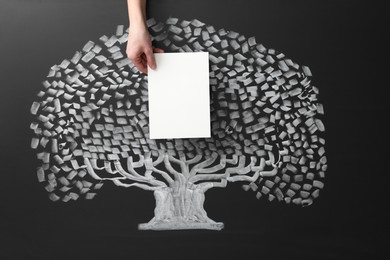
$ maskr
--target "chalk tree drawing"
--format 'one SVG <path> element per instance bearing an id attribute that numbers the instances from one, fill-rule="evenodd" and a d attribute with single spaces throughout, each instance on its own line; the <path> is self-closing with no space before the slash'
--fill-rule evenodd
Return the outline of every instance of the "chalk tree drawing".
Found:
<path id="1" fill-rule="evenodd" d="M 324 126 L 320 118 L 324 111 L 317 98 L 318 90 L 311 82 L 312 75 L 308 67 L 299 65 L 281 53 L 257 43 L 254 37 L 247 38 L 239 33 L 222 29 L 218 30 L 197 20 L 187 21 L 171 17 L 162 23 L 150 18 L 147 23 L 155 44 L 159 44 L 167 51 L 193 52 L 209 51 L 212 138 L 176 139 L 149 139 L 147 76 L 139 72 L 126 57 L 125 51 L 128 34 L 123 25 L 118 26 L 114 35 L 101 37 L 96 42 L 90 41 L 71 58 L 51 67 L 37 101 L 32 104 L 31 111 L 34 119 L 30 126 L 34 133 L 31 145 L 41 163 L 37 170 L 38 181 L 43 183 L 51 200 L 65 202 L 81 198 L 92 199 L 105 182 L 111 182 L 121 187 L 136 187 L 153 192 L 156 200 L 155 215 L 150 222 L 139 225 L 139 229 L 165 230 L 174 229 L 223 229 L 223 223 L 214 221 L 208 217 L 204 208 L 205 192 L 212 188 L 225 188 L 229 182 L 240 182 L 245 190 L 253 190 L 258 199 L 263 197 L 271 201 L 277 201 L 305 206 L 310 205 L 322 189 L 327 165 L 324 148 Z"/>

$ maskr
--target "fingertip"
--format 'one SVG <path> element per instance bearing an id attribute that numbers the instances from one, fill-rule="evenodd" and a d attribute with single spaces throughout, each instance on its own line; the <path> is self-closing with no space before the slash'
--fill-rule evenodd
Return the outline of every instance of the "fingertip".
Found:
<path id="1" fill-rule="evenodd" d="M 152 53 L 148 58 L 147 62 L 149 67 L 154 70 L 156 69 L 156 62 L 154 58 L 154 56 Z"/>
<path id="2" fill-rule="evenodd" d="M 164 50 L 159 48 L 154 48 L 154 52 L 157 53 L 164 53 Z"/>

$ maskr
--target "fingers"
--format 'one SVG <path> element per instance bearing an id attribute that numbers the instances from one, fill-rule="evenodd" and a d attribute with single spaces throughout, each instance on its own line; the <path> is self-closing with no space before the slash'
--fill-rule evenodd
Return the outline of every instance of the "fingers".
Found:
<path id="1" fill-rule="evenodd" d="M 163 50 L 159 48 L 149 48 L 136 54 L 128 54 L 128 57 L 133 63 L 140 72 L 147 74 L 148 65 L 152 70 L 156 69 L 156 63 L 155 58 L 153 52 L 156 53 L 164 53 L 164 50 Z"/>
<path id="2" fill-rule="evenodd" d="M 142 56 L 143 55 L 139 56 L 133 59 L 132 60 L 137 69 L 143 73 L 147 74 L 147 69 L 145 57 L 144 59 Z"/>

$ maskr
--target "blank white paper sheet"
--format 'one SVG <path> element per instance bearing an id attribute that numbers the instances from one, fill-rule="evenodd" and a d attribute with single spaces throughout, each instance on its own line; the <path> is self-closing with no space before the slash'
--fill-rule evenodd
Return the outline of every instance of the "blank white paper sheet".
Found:
<path id="1" fill-rule="evenodd" d="M 209 75 L 209 56 L 208 52 L 196 52 L 190 53 L 154 53 L 157 66 L 157 70 L 148 69 L 148 92 L 150 139 L 192 138 L 205 138 L 210 137 L 210 110 Z"/>

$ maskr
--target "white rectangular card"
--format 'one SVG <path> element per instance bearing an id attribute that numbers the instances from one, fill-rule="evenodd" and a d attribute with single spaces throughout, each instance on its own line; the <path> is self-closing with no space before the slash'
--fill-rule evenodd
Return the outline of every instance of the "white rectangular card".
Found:
<path id="1" fill-rule="evenodd" d="M 154 53 L 157 66 L 157 70 L 148 69 L 148 92 L 150 139 L 156 139 L 185 138 L 205 138 L 210 137 L 210 109 L 209 64 L 209 56 L 207 52 L 185 53 Z"/>

